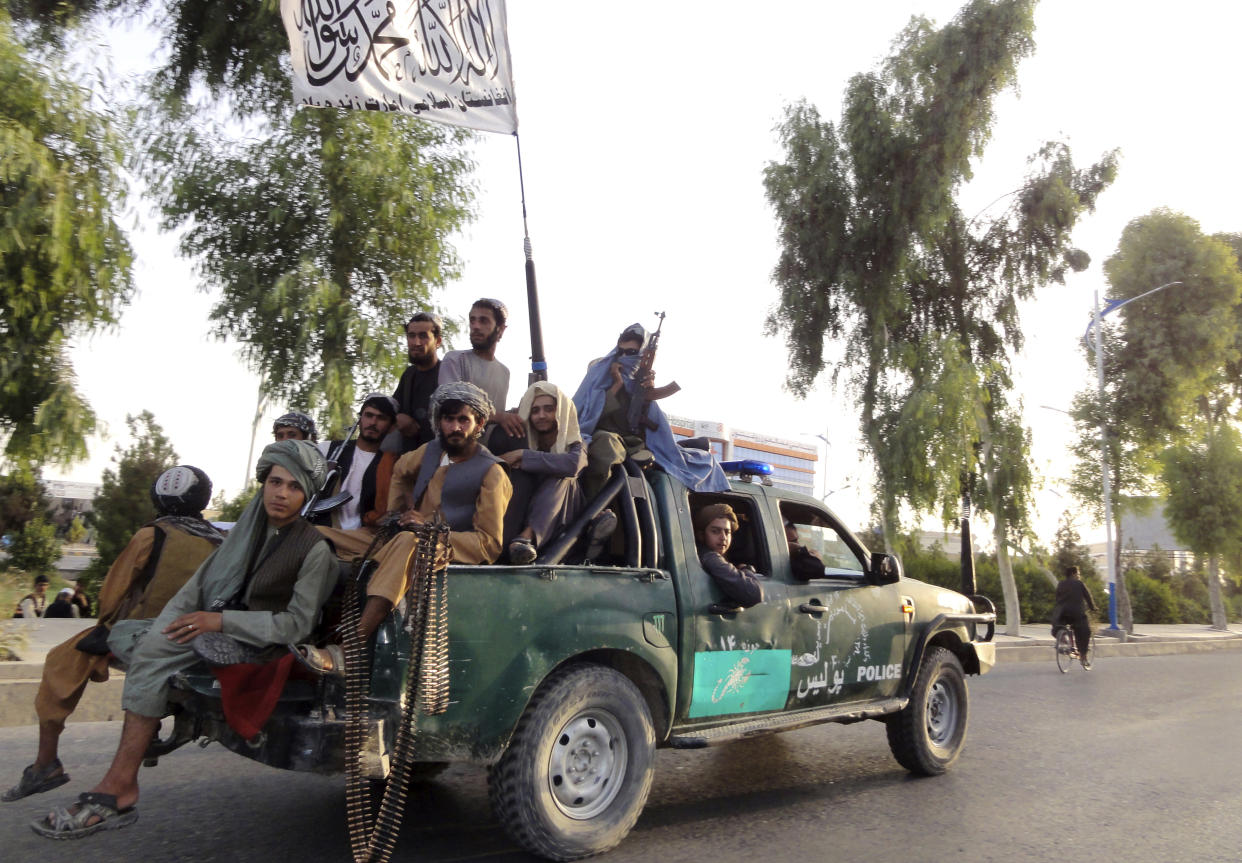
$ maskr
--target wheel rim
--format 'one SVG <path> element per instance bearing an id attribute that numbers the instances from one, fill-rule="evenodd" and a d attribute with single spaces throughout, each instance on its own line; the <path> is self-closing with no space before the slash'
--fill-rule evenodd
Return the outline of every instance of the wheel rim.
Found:
<path id="1" fill-rule="evenodd" d="M 622 787 L 627 761 L 627 744 L 620 722 L 608 711 L 593 709 L 575 715 L 558 732 L 550 753 L 548 775 L 549 789 L 557 807 L 568 817 L 578 820 L 590 819 L 607 809 Z"/>
<path id="2" fill-rule="evenodd" d="M 1074 652 L 1074 644 L 1072 636 L 1062 632 L 1059 636 L 1056 644 L 1058 668 L 1063 673 L 1067 673 L 1072 666 L 1075 659 Z"/>
<path id="3" fill-rule="evenodd" d="M 927 706 L 927 734 L 932 745 L 943 748 L 950 746 L 957 729 L 960 707 L 954 691 L 943 679 L 939 679 L 930 688 Z"/>

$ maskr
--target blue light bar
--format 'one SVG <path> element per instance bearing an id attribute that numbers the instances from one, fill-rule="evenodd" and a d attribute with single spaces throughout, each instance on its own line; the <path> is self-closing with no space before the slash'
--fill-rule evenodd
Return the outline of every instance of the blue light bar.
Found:
<path id="1" fill-rule="evenodd" d="M 773 473 L 773 468 L 771 464 L 761 461 L 748 459 L 744 460 L 721 462 L 720 467 L 727 473 L 767 477 Z"/>

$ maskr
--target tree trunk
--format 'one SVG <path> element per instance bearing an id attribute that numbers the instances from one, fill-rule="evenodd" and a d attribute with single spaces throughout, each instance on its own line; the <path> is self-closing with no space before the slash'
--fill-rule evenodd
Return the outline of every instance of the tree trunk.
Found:
<path id="1" fill-rule="evenodd" d="M 1133 633 L 1133 618 L 1130 600 L 1124 577 L 1121 560 L 1122 542 L 1122 522 L 1119 506 L 1115 512 L 1114 520 L 1115 526 L 1114 559 L 1113 563 L 1116 576 L 1115 589 L 1118 623 L 1119 627 L 1127 633 Z"/>
<path id="2" fill-rule="evenodd" d="M 1219 570 L 1219 556 L 1214 553 L 1209 555 L 1208 564 L 1208 583 L 1212 622 L 1212 628 L 1218 630 L 1226 630 L 1228 623 L 1222 597 Z"/>
<path id="3" fill-rule="evenodd" d="M 1020 636 L 1021 619 L 1019 597 L 1006 542 L 1006 523 L 1001 512 L 1001 505 L 996 495 L 993 495 L 993 529 L 997 552 L 997 562 L 1005 608 L 1005 635 Z"/>

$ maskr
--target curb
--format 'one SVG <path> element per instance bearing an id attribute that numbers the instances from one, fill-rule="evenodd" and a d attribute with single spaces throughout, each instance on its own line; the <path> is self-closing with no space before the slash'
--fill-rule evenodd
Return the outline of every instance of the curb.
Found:
<path id="1" fill-rule="evenodd" d="M 1133 640 L 1121 642 L 1111 637 L 1096 638 L 1096 655 L 1100 657 L 1123 657 L 1194 654 L 1231 650 L 1242 650 L 1242 637 L 1221 636 L 1220 637 L 1178 640 Z M 1045 662 L 1054 660 L 1054 643 L 1049 639 L 1027 644 L 997 644 L 997 664 L 1019 662 Z"/>

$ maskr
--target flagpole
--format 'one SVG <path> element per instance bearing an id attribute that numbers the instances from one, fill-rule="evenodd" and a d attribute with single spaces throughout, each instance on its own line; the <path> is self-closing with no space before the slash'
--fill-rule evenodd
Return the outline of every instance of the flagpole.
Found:
<path id="1" fill-rule="evenodd" d="M 516 142 L 524 238 L 525 273 L 527 293 L 529 325 L 531 344 L 531 370 L 527 384 L 547 380 L 547 365 L 545 359 L 534 262 L 528 227 L 520 139 L 518 132 L 514 130 L 513 135 Z"/>

